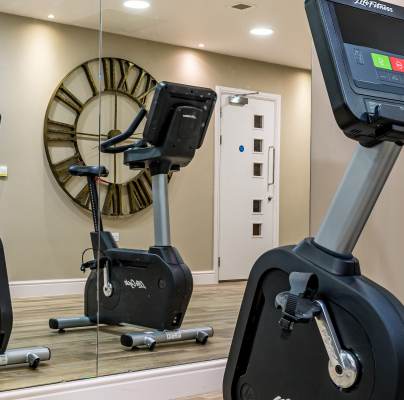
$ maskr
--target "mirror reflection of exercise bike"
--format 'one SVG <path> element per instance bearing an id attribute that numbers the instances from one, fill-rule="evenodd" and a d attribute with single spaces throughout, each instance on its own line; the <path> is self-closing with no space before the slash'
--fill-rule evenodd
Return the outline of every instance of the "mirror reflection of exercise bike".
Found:
<path id="1" fill-rule="evenodd" d="M 351 254 L 400 153 L 404 138 L 404 8 L 380 2 L 368 2 L 345 0 L 306 0 L 306 9 L 315 45 L 336 121 L 347 136 L 360 143 L 317 235 L 313 238 L 306 239 L 296 246 L 288 246 L 269 251 L 258 259 L 251 272 L 240 312 L 225 373 L 224 400 L 342 400 L 404 400 L 404 305 L 385 289 L 361 275 L 359 261 Z"/>
<path id="2" fill-rule="evenodd" d="M 119 249 L 111 233 L 103 230 L 96 184 L 97 179 L 109 175 L 105 166 L 72 166 L 69 171 L 74 176 L 87 176 L 95 231 L 91 233 L 94 260 L 82 264 L 82 270 L 91 269 L 85 288 L 84 316 L 73 318 L 52 318 L 49 322 L 50 328 L 63 332 L 65 329 L 92 326 L 98 323 L 110 325 L 127 324 L 148 328 L 146 332 L 127 333 L 121 336 L 121 344 L 129 348 L 144 347 L 153 350 L 157 344 L 190 340 L 203 344 L 213 335 L 213 328 L 207 327 L 180 329 L 193 291 L 192 274 L 176 249 L 171 245 L 168 197 L 168 174 L 187 166 L 203 143 L 216 100 L 216 94 L 212 90 L 184 85 L 162 82 L 157 86 L 143 135 L 143 139 L 134 143 L 116 146 L 130 138 L 147 114 L 142 108 L 127 131 L 102 143 L 101 151 L 105 153 L 124 153 L 124 162 L 130 169 L 148 168 L 152 177 L 152 190 L 154 215 L 155 245 L 148 250 Z M 99 263 L 100 276 L 99 313 L 97 318 L 97 259 Z"/>
<path id="3" fill-rule="evenodd" d="M 8 349 L 8 346 L 13 327 L 13 313 L 6 262 L 4 248 L 2 241 L 0 240 L 0 367 L 12 365 L 27 364 L 30 368 L 35 369 L 38 367 L 41 361 L 48 361 L 51 357 L 51 353 L 49 347 L 40 347 L 24 348 Z M 0 114 L 0 125 L 2 118 Z"/>

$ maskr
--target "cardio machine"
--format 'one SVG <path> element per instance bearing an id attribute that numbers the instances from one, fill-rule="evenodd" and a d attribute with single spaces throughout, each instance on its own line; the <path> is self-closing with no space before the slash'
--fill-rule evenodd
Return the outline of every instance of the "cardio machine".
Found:
<path id="1" fill-rule="evenodd" d="M 361 275 L 359 261 L 353 256 L 352 252 L 399 155 L 404 138 L 404 8 L 376 1 L 346 0 L 306 0 L 305 5 L 313 37 L 335 118 L 341 129 L 350 138 L 359 142 L 358 147 L 316 237 L 303 240 L 299 245 L 283 247 L 267 252 L 256 261 L 249 278 L 237 323 L 224 378 L 224 400 L 404 400 L 404 305 L 387 290 Z"/>
<path id="2" fill-rule="evenodd" d="M 14 349 L 7 349 L 13 326 L 13 313 L 9 285 L 5 256 L 2 242 L 0 239 L 0 367 L 10 365 L 27 364 L 30 368 L 35 369 L 38 367 L 41 361 L 48 361 L 51 357 L 51 353 L 49 348 L 45 347 L 20 348 Z"/>
<path id="3" fill-rule="evenodd" d="M 108 325 L 129 324 L 149 328 L 147 332 L 127 333 L 121 336 L 121 345 L 132 348 L 143 347 L 153 350 L 156 344 L 192 340 L 204 345 L 213 334 L 211 326 L 180 330 L 193 290 L 193 280 L 191 272 L 176 249 L 171 245 L 168 197 L 168 174 L 178 171 L 190 163 L 203 142 L 216 100 L 216 94 L 212 90 L 184 85 L 162 82 L 157 86 L 145 127 L 142 140 L 127 145 L 115 146 L 131 137 L 146 115 L 146 111 L 142 108 L 126 132 L 109 139 L 101 145 L 101 151 L 107 153 L 124 153 L 124 163 L 132 169 L 148 168 L 152 177 L 152 188 L 154 215 L 155 245 L 148 250 L 119 249 L 111 233 L 104 231 L 99 209 L 96 178 L 109 176 L 105 166 L 72 166 L 69 171 L 74 176 L 87 176 L 95 231 L 91 235 L 94 260 L 83 264 L 81 270 L 91 269 L 85 290 L 84 316 L 75 318 L 52 318 L 49 322 L 50 328 L 61 331 L 70 328 L 91 326 L 97 324 L 97 258 L 101 272 L 99 300 L 99 323 Z"/>
<path id="4" fill-rule="evenodd" d="M 41 361 L 48 361 L 51 357 L 51 353 L 49 348 L 45 347 L 20 348 L 14 349 L 7 349 L 12 331 L 13 325 L 13 314 L 7 269 L 3 244 L 0 238 L 0 367 L 9 365 L 28 364 L 30 368 L 35 369 L 38 367 Z M 0 117 L 0 124 L 1 122 L 1 115 Z"/>

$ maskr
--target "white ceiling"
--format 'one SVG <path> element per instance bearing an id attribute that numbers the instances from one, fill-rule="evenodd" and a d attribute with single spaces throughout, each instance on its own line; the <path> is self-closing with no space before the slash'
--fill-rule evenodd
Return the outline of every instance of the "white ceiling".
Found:
<path id="1" fill-rule="evenodd" d="M 131 10 L 123 7 L 123 0 L 102 0 L 104 30 L 110 32 L 151 40 L 195 48 L 200 42 L 206 45 L 205 50 L 220 53 L 280 64 L 309 69 L 311 65 L 311 38 L 304 10 L 304 0 L 150 0 L 152 6 L 146 10 Z M 53 22 L 97 29 L 99 20 L 99 0 L 0 0 L 0 11 L 40 19 L 47 19 L 48 14 L 53 14 L 57 17 Z M 249 34 L 250 29 L 259 26 L 270 26 L 275 32 L 271 37 L 254 37 Z M 244 11 L 235 10 L 231 6 L 239 3 L 249 4 L 254 6 Z"/>

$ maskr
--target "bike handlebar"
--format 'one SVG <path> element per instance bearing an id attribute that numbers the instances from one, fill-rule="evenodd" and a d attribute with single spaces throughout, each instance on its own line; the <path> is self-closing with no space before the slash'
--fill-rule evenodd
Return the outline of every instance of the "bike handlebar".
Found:
<path id="1" fill-rule="evenodd" d="M 139 112 L 134 119 L 126 131 L 106 141 L 101 144 L 101 151 L 104 153 L 113 153 L 111 154 L 123 152 L 128 149 L 134 146 L 136 144 L 124 145 L 126 146 L 112 147 L 115 145 L 124 141 L 129 138 L 133 134 L 140 124 L 144 118 L 146 116 L 147 112 L 145 108 L 141 108 Z"/>

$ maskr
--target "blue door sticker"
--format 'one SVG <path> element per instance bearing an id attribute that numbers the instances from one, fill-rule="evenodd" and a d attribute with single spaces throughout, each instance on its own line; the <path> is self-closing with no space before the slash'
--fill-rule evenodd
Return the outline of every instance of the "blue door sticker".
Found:
<path id="1" fill-rule="evenodd" d="M 242 145 L 239 146 L 239 150 L 242 154 L 245 150 L 245 147 Z"/>

